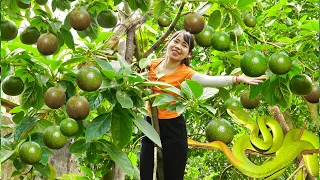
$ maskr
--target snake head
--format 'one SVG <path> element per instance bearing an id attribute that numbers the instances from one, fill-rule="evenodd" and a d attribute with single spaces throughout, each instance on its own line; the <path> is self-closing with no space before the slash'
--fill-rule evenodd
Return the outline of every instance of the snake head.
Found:
<path id="1" fill-rule="evenodd" d="M 248 114 L 248 113 L 241 108 L 239 107 L 230 106 L 227 108 L 227 112 L 232 118 L 235 122 L 241 125 L 247 124 L 252 122 L 253 121 L 251 117 Z"/>

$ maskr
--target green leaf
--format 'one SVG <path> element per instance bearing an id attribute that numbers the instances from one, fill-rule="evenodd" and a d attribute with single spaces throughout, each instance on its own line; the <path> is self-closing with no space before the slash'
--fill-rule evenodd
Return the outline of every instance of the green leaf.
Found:
<path id="1" fill-rule="evenodd" d="M 263 86 L 262 94 L 265 96 L 267 103 L 271 106 L 272 106 L 276 105 L 276 101 L 274 96 L 273 93 L 274 88 L 275 90 L 276 82 L 276 78 L 272 78 L 270 81 L 270 79 L 266 80 Z"/>
<path id="2" fill-rule="evenodd" d="M 174 87 L 172 85 L 167 83 L 161 82 L 143 82 L 135 84 L 138 86 L 161 86 Z"/>
<path id="3" fill-rule="evenodd" d="M 184 94 L 186 94 L 186 96 L 190 99 L 194 97 L 192 90 L 190 88 L 186 82 L 187 81 L 183 81 L 180 86 L 181 86 L 181 89 Z"/>
<path id="4" fill-rule="evenodd" d="M 107 61 L 99 59 L 100 58 L 95 58 L 95 60 L 99 66 L 100 66 L 102 70 L 110 70 L 114 71 L 114 69 L 112 67 Z"/>
<path id="5" fill-rule="evenodd" d="M 165 0 L 154 0 L 153 3 L 153 15 L 154 19 L 158 19 L 159 16 L 162 15 L 166 7 L 166 4 Z"/>
<path id="6" fill-rule="evenodd" d="M 145 105 L 145 103 L 143 99 L 142 98 L 141 92 L 139 90 L 135 89 L 132 89 L 128 91 L 128 93 L 130 96 L 132 100 L 134 105 L 136 106 L 134 107 L 144 107 Z"/>
<path id="7" fill-rule="evenodd" d="M 78 34 L 80 38 L 85 39 L 87 37 L 87 33 L 86 35 L 85 31 L 77 31 L 77 35 Z"/>
<path id="8" fill-rule="evenodd" d="M 86 131 L 86 141 L 89 142 L 103 135 L 110 130 L 111 122 L 111 114 L 101 114 L 92 120 L 88 125 Z"/>
<path id="9" fill-rule="evenodd" d="M 222 18 L 223 20 L 222 21 L 221 28 L 225 28 L 230 26 L 232 20 L 231 16 L 233 16 L 227 11 L 226 10 Z"/>
<path id="10" fill-rule="evenodd" d="M 134 84 L 139 82 L 143 82 L 145 78 L 139 74 L 134 74 L 126 76 L 128 77 L 128 81 L 130 84 Z"/>
<path id="11" fill-rule="evenodd" d="M 35 132 L 44 132 L 45 129 L 50 126 L 54 124 L 48 120 L 42 119 L 40 119 L 40 120 L 36 122 L 34 129 Z"/>
<path id="12" fill-rule="evenodd" d="M 238 3 L 238 7 L 241 7 L 253 4 L 256 0 L 239 0 Z"/>
<path id="13" fill-rule="evenodd" d="M 41 86 L 44 84 L 46 84 L 48 82 L 50 75 L 48 74 L 35 74 L 36 77 Z"/>
<path id="14" fill-rule="evenodd" d="M 45 146 L 42 139 L 43 136 L 41 136 L 41 140 L 40 140 L 42 143 L 43 144 L 39 144 L 39 140 L 37 143 L 41 146 L 43 147 L 41 147 L 42 151 L 42 157 L 40 161 L 41 164 L 45 164 L 48 163 L 49 159 L 49 156 L 52 155 L 53 155 L 53 154 L 49 148 L 45 147 Z"/>
<path id="15" fill-rule="evenodd" d="M 283 6 L 285 6 L 287 4 L 287 0 L 280 0 L 280 4 Z"/>
<path id="16" fill-rule="evenodd" d="M 290 80 L 288 76 L 287 77 L 286 79 L 279 76 L 275 82 L 274 96 L 276 101 L 280 106 L 280 111 L 282 112 L 287 109 L 287 108 L 291 106 L 292 96 L 292 94 L 290 90 L 289 85 Z"/>
<path id="17" fill-rule="evenodd" d="M 121 3 L 122 2 L 124 1 L 121 0 L 114 0 L 113 3 L 114 1 L 114 6 L 115 6 Z"/>
<path id="18" fill-rule="evenodd" d="M 205 100 L 212 97 L 219 92 L 219 90 L 215 88 L 207 87 L 203 89 L 205 90 L 204 91 L 203 94 L 197 99 L 200 100 Z"/>
<path id="19" fill-rule="evenodd" d="M 39 15 L 45 18 L 49 18 L 50 20 L 51 17 L 52 16 L 45 11 L 39 8 L 36 9 L 34 9 L 34 11 L 35 15 Z"/>
<path id="20" fill-rule="evenodd" d="M 44 95 L 43 88 L 38 85 L 38 83 L 36 83 L 35 86 L 35 90 L 32 94 L 33 98 L 32 96 L 33 101 L 34 99 L 32 107 L 36 109 L 37 109 L 37 110 L 42 108 L 44 104 Z"/>
<path id="21" fill-rule="evenodd" d="M 184 94 L 183 94 L 181 90 L 175 87 L 170 87 L 163 90 L 166 92 L 170 92 L 180 96 L 184 98 L 186 98 Z"/>
<path id="22" fill-rule="evenodd" d="M 32 54 L 36 56 L 40 54 L 38 50 L 33 46 L 27 45 L 20 43 L 14 43 L 16 44 L 11 44 L 9 47 L 13 49 L 21 48 L 29 52 L 34 53 Z"/>
<path id="23" fill-rule="evenodd" d="M 206 105 L 203 106 L 213 114 L 216 114 L 216 108 L 215 110 L 212 106 Z"/>
<path id="24" fill-rule="evenodd" d="M 103 145 L 103 150 L 105 150 L 114 162 L 124 171 L 127 175 L 132 177 L 134 173 L 133 166 L 131 162 L 125 153 L 118 149 L 111 143 L 105 140 L 100 140 L 102 141 L 98 141 Z"/>
<path id="25" fill-rule="evenodd" d="M 62 26 L 62 22 L 58 21 L 49 21 L 49 26 L 50 24 L 51 30 L 55 33 L 57 33 L 61 27 Z"/>
<path id="26" fill-rule="evenodd" d="M 89 98 L 87 98 L 90 105 L 90 109 L 93 110 L 100 106 L 102 104 L 103 100 L 103 95 L 100 93 L 98 92 L 90 96 L 87 97 Z"/>
<path id="27" fill-rule="evenodd" d="M 90 5 L 87 9 L 87 11 L 91 14 L 97 14 L 102 11 L 106 9 L 108 9 L 108 2 L 102 2 L 96 1 L 91 4 Z"/>
<path id="28" fill-rule="evenodd" d="M 144 12 L 145 12 L 149 10 L 151 6 L 151 2 L 153 1 L 150 0 L 135 0 L 138 7 Z"/>
<path id="29" fill-rule="evenodd" d="M 26 135 L 26 133 L 30 131 L 34 126 L 34 125 L 37 120 L 35 117 L 31 117 L 31 118 L 24 119 L 17 127 L 14 134 L 14 140 L 17 141 L 19 140 L 22 135 Z"/>
<path id="30" fill-rule="evenodd" d="M 246 29 L 246 25 L 244 23 L 241 17 L 240 13 L 238 9 L 231 9 L 231 11 L 230 11 L 233 17 L 240 26 L 242 29 Z"/>
<path id="31" fill-rule="evenodd" d="M 95 41 L 96 44 L 97 42 L 97 44 L 107 39 L 109 39 L 109 37 L 110 37 L 115 33 L 113 32 L 100 32 L 99 35 Z"/>
<path id="32" fill-rule="evenodd" d="M 221 21 L 221 14 L 220 10 L 214 10 L 216 11 L 212 12 L 210 16 L 208 21 L 208 25 L 212 27 L 214 29 L 218 29 L 220 27 Z"/>
<path id="33" fill-rule="evenodd" d="M 133 120 L 129 115 L 127 112 L 127 110 L 125 109 L 117 108 L 119 109 L 114 109 L 112 113 L 111 130 L 113 142 L 114 142 L 115 146 L 121 149 L 125 147 L 127 145 L 131 138 L 132 132 L 132 126 Z"/>
<path id="34" fill-rule="evenodd" d="M 70 145 L 69 150 L 70 153 L 83 153 L 90 147 L 90 143 L 86 143 L 86 140 L 85 139 L 81 139 L 74 142 L 74 143 Z"/>
<path id="35" fill-rule="evenodd" d="M 140 58 L 139 65 L 140 69 L 144 69 L 145 68 L 150 64 L 151 60 L 152 59 L 146 58 L 142 58 L 141 60 Z"/>
<path id="36" fill-rule="evenodd" d="M 197 8 L 196 12 L 200 14 L 201 15 L 205 14 L 206 12 L 210 10 L 213 5 L 213 3 L 211 2 L 207 2 L 206 4 L 201 7 L 201 6 L 198 8 Z"/>
<path id="37" fill-rule="evenodd" d="M 160 147 L 162 147 L 160 138 L 158 134 L 155 130 L 143 117 L 137 116 L 133 119 L 133 120 L 135 124 L 144 134 L 145 135 L 156 144 Z"/>
<path id="38" fill-rule="evenodd" d="M 172 104 L 167 108 L 169 112 L 172 112 L 176 111 L 176 107 L 180 105 L 181 104 L 179 101 L 178 103 Z M 159 106 L 158 107 L 159 109 Z"/>
<path id="39" fill-rule="evenodd" d="M 131 0 L 127 1 L 130 8 L 135 11 L 136 9 L 137 11 L 138 7 L 136 0 Z M 143 0 L 139 0 L 141 1 Z"/>
<path id="40" fill-rule="evenodd" d="M 80 176 L 82 177 L 77 177 L 76 180 L 91 180 L 89 178 L 85 176 Z"/>
<path id="41" fill-rule="evenodd" d="M 84 31 L 88 37 L 92 40 L 94 40 L 98 38 L 99 32 L 99 26 L 96 21 L 94 17 L 91 17 L 91 19 L 90 26 L 86 29 Z"/>
<path id="42" fill-rule="evenodd" d="M 49 168 L 48 164 L 42 165 L 44 164 L 38 163 L 32 166 L 36 169 L 34 170 L 36 170 L 42 174 L 40 175 L 43 175 L 45 177 L 49 177 L 50 175 L 50 166 Z"/>
<path id="43" fill-rule="evenodd" d="M 19 143 L 13 150 L 6 146 L 2 145 L 1 144 L 0 154 L 1 160 L 1 164 L 11 157 L 17 150 L 20 146 L 21 144 L 25 142 L 26 139 L 25 139 L 20 142 Z M 2 143 L 2 139 L 1 137 L 1 141 Z"/>
<path id="44" fill-rule="evenodd" d="M 225 101 L 231 97 L 229 91 L 224 88 L 219 88 L 219 94 L 223 101 Z"/>
<path id="45" fill-rule="evenodd" d="M 60 30 L 61 34 L 62 33 L 64 40 L 65 43 L 70 49 L 75 50 L 75 47 L 73 37 L 70 31 L 66 30 L 62 28 Z"/>
<path id="46" fill-rule="evenodd" d="M 203 88 L 201 84 L 196 81 L 190 80 L 186 80 L 186 82 L 192 92 L 194 96 L 194 97 L 198 98 L 202 95 L 203 91 Z"/>
<path id="47" fill-rule="evenodd" d="M 24 119 L 24 115 L 25 115 L 24 111 L 20 111 L 20 112 L 16 114 L 12 117 L 12 121 L 16 124 L 18 124 Z"/>
<path id="48" fill-rule="evenodd" d="M 157 106 L 158 109 L 161 110 L 167 109 L 170 104 L 170 102 L 167 102 L 167 103 Z M 175 109 L 174 110 L 175 112 Z"/>
<path id="49" fill-rule="evenodd" d="M 178 106 L 177 104 L 176 111 L 178 114 L 181 114 L 186 110 L 187 106 L 182 104 L 179 104 Z"/>
<path id="50" fill-rule="evenodd" d="M 54 12 L 56 8 L 60 9 L 61 11 L 68 10 L 72 7 L 71 6 L 70 1 L 66 0 L 52 0 L 52 11 Z"/>
<path id="51" fill-rule="evenodd" d="M 66 93 L 67 99 L 68 99 L 73 96 L 76 95 L 76 88 L 72 82 L 68 81 L 63 81 L 59 84 L 65 89 L 66 89 Z"/>
<path id="52" fill-rule="evenodd" d="M 108 79 L 112 79 L 117 75 L 115 71 L 113 70 L 103 70 L 101 71 L 103 75 L 107 77 Z"/>
<path id="53" fill-rule="evenodd" d="M 61 66 L 66 66 L 72 64 L 84 62 L 88 61 L 88 58 L 87 58 L 83 56 L 79 56 L 81 57 L 76 57 L 72 58 L 61 64 Z"/>
<path id="54" fill-rule="evenodd" d="M 161 94 L 157 96 L 152 105 L 153 107 L 165 104 L 169 102 L 175 102 L 180 100 L 179 98 L 171 96 L 172 95 L 166 94 Z"/>
<path id="55" fill-rule="evenodd" d="M 80 166 L 80 168 L 82 171 L 83 172 L 87 175 L 92 178 L 94 174 L 93 173 L 89 168 L 84 166 Z"/>
<path id="56" fill-rule="evenodd" d="M 70 11 L 66 16 L 64 21 L 64 25 L 63 23 L 62 28 L 64 28 L 64 29 L 69 31 L 72 27 L 71 28 L 70 21 Z"/>
<path id="57" fill-rule="evenodd" d="M 64 41 L 63 34 L 61 32 L 57 32 L 57 37 L 56 35 L 58 42 L 59 46 L 57 51 L 54 53 L 57 54 L 60 50 L 60 48 L 64 45 Z"/>
<path id="58" fill-rule="evenodd" d="M 122 108 L 132 108 L 133 106 L 133 102 L 129 95 L 125 92 L 123 92 L 120 90 L 119 89 L 116 93 L 116 97 L 118 102 L 121 104 Z"/>
<path id="59" fill-rule="evenodd" d="M 257 97 L 262 91 L 262 90 L 264 83 L 259 83 L 258 85 L 254 85 L 250 86 L 250 92 L 249 99 L 253 99 Z"/>

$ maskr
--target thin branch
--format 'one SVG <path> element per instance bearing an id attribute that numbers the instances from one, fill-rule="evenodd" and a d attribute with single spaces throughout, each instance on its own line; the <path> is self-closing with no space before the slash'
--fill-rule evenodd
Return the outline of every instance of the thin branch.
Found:
<path id="1" fill-rule="evenodd" d="M 110 59 L 115 60 L 119 59 L 116 57 L 118 56 L 106 55 L 102 53 L 97 53 L 94 55 L 98 57 L 99 55 L 99 58 L 106 59 Z"/>
<path id="2" fill-rule="evenodd" d="M 260 42 L 265 44 L 269 44 L 278 48 L 281 48 L 281 46 L 279 46 L 271 42 L 265 41 L 264 41 L 260 39 L 256 36 L 251 33 L 247 30 L 245 30 L 243 31 L 247 33 L 247 34 L 255 39 Z"/>
<path id="3" fill-rule="evenodd" d="M 274 118 L 275 119 L 277 120 L 283 129 L 284 133 L 287 133 L 290 129 L 283 115 L 280 111 L 280 110 L 278 106 L 274 106 L 274 107 L 269 106 L 269 110 L 271 111 L 272 115 Z"/>
<path id="4" fill-rule="evenodd" d="M 305 167 L 305 164 L 304 164 L 300 166 L 285 180 L 290 180 L 291 179 L 301 170 L 302 170 L 303 167 Z"/>
<path id="5" fill-rule="evenodd" d="M 150 55 L 153 51 L 157 49 L 161 43 L 165 40 L 174 29 L 174 28 L 181 16 L 181 13 L 185 4 L 184 0 L 180 5 L 179 10 L 175 18 L 171 24 L 170 24 L 169 28 L 162 37 L 155 42 L 151 47 L 151 48 L 148 49 L 147 52 L 144 53 L 142 57 L 146 57 Z"/>
<path id="6" fill-rule="evenodd" d="M 232 168 L 233 167 L 232 163 L 231 165 L 227 166 L 220 174 L 219 180 L 222 180 L 224 175 L 228 169 Z"/>
<path id="7" fill-rule="evenodd" d="M 300 154 L 304 155 L 308 154 L 319 153 L 319 149 L 313 149 L 311 150 L 306 150 L 302 151 L 302 153 Z"/>
<path id="8" fill-rule="evenodd" d="M 19 106 L 19 105 L 12 102 L 3 98 L 1 98 L 1 105 L 5 107 L 7 112 L 8 112 L 12 109 L 18 106 Z"/>
<path id="9" fill-rule="evenodd" d="M 246 150 L 245 151 L 246 154 L 255 155 L 266 157 L 269 157 L 277 155 L 275 153 L 269 154 L 265 154 L 255 151 L 253 151 L 248 149 Z"/>

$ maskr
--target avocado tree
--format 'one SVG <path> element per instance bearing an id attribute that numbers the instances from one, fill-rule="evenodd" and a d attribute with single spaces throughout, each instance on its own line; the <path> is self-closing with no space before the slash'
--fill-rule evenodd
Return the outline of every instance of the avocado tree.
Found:
<path id="1" fill-rule="evenodd" d="M 209 1 L 193 0 L 186 1 L 142 0 L 115 1 L 63 0 L 1 0 L 1 71 L 2 103 L 6 96 L 16 96 L 19 100 L 19 104 L 8 112 L 12 115 L 12 123 L 8 126 L 1 126 L 12 128 L 14 132 L 1 137 L 1 163 L 12 160 L 15 170 L 11 177 L 33 179 L 38 176 L 49 179 L 57 179 L 54 169 L 48 158 L 53 156 L 52 152 L 70 142 L 69 152 L 75 154 L 83 174 L 79 175 L 65 175 L 58 178 L 103 179 L 114 178 L 139 179 L 139 142 L 142 135 L 146 135 L 161 148 L 161 142 L 155 129 L 142 118 L 149 114 L 145 106 L 146 101 L 152 104 L 152 113 L 156 107 L 167 108 L 184 114 L 188 126 L 190 138 L 203 142 L 207 141 L 205 134 L 209 122 L 223 119 L 230 129 L 230 122 L 235 127 L 224 134 L 224 138 L 234 137 L 229 146 L 241 135 L 250 133 L 232 121 L 226 110 L 230 106 L 244 106 L 254 120 L 266 114 L 273 116 L 281 126 L 284 132 L 294 128 L 303 128 L 316 134 L 318 130 L 319 74 L 319 50 L 318 43 L 319 22 L 318 1 L 312 0 L 293 1 L 281 0 L 256 1 L 252 0 L 213 0 Z M 251 76 L 267 75 L 268 79 L 256 86 L 243 84 L 222 88 L 203 88 L 198 82 L 188 81 L 181 84 L 181 90 L 160 82 L 149 82 L 148 77 L 148 65 L 152 59 L 163 56 L 167 37 L 173 32 L 184 29 L 194 34 L 197 45 L 192 53 L 191 67 L 198 72 L 213 75 L 237 75 L 241 73 Z M 233 167 L 221 152 L 192 148 L 190 152 L 184 179 L 202 179 L 241 177 L 247 177 Z M 280 178 L 286 178 L 297 175 L 304 167 L 299 165 L 301 158 L 297 158 L 283 174 Z M 166 91 L 180 95 L 179 98 L 164 94 L 156 95 L 149 91 L 150 86 L 167 87 Z M 257 157 L 251 152 L 250 159 L 258 164 L 263 164 L 266 159 Z M 173 106 L 169 103 L 173 101 L 177 102 Z M 309 179 L 314 175 L 308 174 Z"/>

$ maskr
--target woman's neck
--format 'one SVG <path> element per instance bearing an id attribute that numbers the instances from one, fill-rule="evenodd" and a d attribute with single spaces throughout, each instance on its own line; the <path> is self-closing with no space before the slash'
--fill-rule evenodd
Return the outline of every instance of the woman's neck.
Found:
<path id="1" fill-rule="evenodd" d="M 165 59 L 163 64 L 163 68 L 170 70 L 173 70 L 178 68 L 181 64 L 179 61 L 174 61 L 169 59 L 168 56 L 165 56 Z"/>

